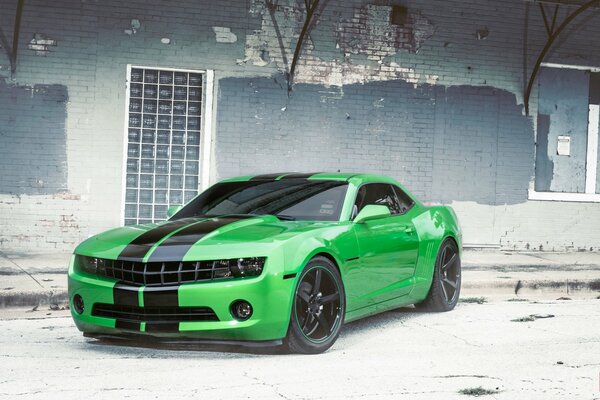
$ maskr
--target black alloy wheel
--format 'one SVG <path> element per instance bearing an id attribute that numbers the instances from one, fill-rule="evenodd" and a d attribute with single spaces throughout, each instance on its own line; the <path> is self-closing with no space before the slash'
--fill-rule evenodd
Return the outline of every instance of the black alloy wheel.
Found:
<path id="1" fill-rule="evenodd" d="M 449 238 L 442 243 L 435 263 L 432 282 L 429 292 L 425 300 L 415 306 L 427 311 L 442 312 L 452 310 L 456 305 L 459 299 L 461 284 L 461 264 L 458 246 L 453 239 Z"/>
<path id="2" fill-rule="evenodd" d="M 440 278 L 442 291 L 445 299 L 448 304 L 454 303 L 458 296 L 460 290 L 461 268 L 458 252 L 451 246 L 445 246 L 441 256 L 441 274 Z"/>
<path id="3" fill-rule="evenodd" d="M 330 260 L 324 257 L 315 257 L 309 262 L 300 275 L 296 288 L 288 332 L 285 341 L 290 351 L 300 353 L 309 354 L 320 353 L 331 347 L 339 335 L 344 318 L 345 308 L 345 295 L 343 285 L 338 270 Z"/>

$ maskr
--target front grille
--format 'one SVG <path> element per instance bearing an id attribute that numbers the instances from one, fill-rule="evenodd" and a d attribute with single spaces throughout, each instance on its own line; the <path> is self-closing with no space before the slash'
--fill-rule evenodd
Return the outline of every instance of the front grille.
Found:
<path id="1" fill-rule="evenodd" d="M 232 278 L 229 267 L 226 265 L 222 267 L 218 264 L 212 261 L 170 262 L 150 262 L 146 263 L 103 259 L 101 259 L 96 272 L 97 275 L 114 278 L 132 285 L 159 286 L 177 285 L 184 283 L 199 282 Z"/>
<path id="2" fill-rule="evenodd" d="M 93 316 L 112 318 L 123 321 L 152 323 L 159 322 L 180 322 L 203 321 L 219 321 L 218 317 L 211 308 L 207 307 L 140 307 L 98 303 L 93 306 L 92 313 Z"/>

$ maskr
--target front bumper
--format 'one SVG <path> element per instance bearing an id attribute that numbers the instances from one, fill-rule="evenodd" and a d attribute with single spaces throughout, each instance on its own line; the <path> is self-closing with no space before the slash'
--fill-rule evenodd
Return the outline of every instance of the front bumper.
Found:
<path id="1" fill-rule="evenodd" d="M 171 338 L 180 338 L 200 340 L 249 341 L 273 341 L 285 337 L 288 327 L 295 279 L 285 279 L 282 273 L 264 271 L 261 276 L 254 278 L 212 282 L 192 283 L 160 288 L 124 285 L 113 279 L 95 276 L 76 271 L 71 264 L 68 282 L 71 313 L 77 327 L 88 336 L 142 336 L 166 339 Z M 197 321 L 172 321 L 167 324 L 156 324 L 151 321 L 142 321 L 138 323 L 94 315 L 93 311 L 96 304 L 113 305 L 132 308 L 137 310 L 152 307 L 171 307 L 184 309 L 188 307 L 207 307 L 213 310 L 217 320 Z M 243 299 L 253 306 L 253 315 L 247 321 L 238 321 L 231 315 L 230 308 L 232 302 Z M 80 295 L 84 303 L 83 313 L 77 313 L 73 300 L 76 295 Z"/>

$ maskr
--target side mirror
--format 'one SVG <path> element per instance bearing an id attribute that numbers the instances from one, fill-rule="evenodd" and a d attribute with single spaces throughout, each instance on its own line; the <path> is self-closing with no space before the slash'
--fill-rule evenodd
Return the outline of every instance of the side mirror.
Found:
<path id="1" fill-rule="evenodd" d="M 167 218 L 169 218 L 176 214 L 182 207 L 181 205 L 172 205 L 174 206 L 170 206 L 167 211 Z"/>
<path id="2" fill-rule="evenodd" d="M 362 223 L 366 221 L 386 217 L 392 215 L 388 207 L 384 205 L 370 205 L 366 205 L 359 213 L 354 220 L 355 223 Z"/>

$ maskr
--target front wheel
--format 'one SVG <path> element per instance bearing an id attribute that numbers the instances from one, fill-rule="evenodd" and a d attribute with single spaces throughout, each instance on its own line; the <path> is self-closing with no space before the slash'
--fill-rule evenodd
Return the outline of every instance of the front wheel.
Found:
<path id="1" fill-rule="evenodd" d="M 457 304 L 460 292 L 461 284 L 461 264 L 458 247 L 453 239 L 446 239 L 441 246 L 435 263 L 432 284 L 427 297 L 423 302 L 416 305 L 417 307 L 426 311 L 442 312 L 452 310 Z"/>
<path id="2" fill-rule="evenodd" d="M 295 290 L 288 332 L 284 342 L 290 352 L 306 354 L 314 354 L 323 352 L 330 348 L 337 339 L 344 321 L 345 309 L 345 294 L 343 284 L 338 270 L 330 260 L 324 257 L 317 256 L 308 263 L 301 273 Z"/>

